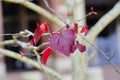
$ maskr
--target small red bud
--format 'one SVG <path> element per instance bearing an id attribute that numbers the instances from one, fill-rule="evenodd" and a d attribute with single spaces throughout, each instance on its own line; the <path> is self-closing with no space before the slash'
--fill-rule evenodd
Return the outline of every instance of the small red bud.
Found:
<path id="1" fill-rule="evenodd" d="M 44 32 L 48 32 L 49 25 L 46 23 L 44 23 L 40 25 L 41 31 Z"/>
<path id="2" fill-rule="evenodd" d="M 66 24 L 66 27 L 67 29 L 70 28 L 69 24 Z"/>
<path id="3" fill-rule="evenodd" d="M 25 56 L 25 52 L 24 54 L 21 50 L 19 53 L 20 53 L 21 57 Z"/>
<path id="4" fill-rule="evenodd" d="M 90 7 L 90 11 L 93 11 L 94 9 L 94 7 Z"/>
<path id="5" fill-rule="evenodd" d="M 74 28 L 73 29 L 75 33 L 78 33 L 78 24 L 76 23 L 74 23 Z"/>

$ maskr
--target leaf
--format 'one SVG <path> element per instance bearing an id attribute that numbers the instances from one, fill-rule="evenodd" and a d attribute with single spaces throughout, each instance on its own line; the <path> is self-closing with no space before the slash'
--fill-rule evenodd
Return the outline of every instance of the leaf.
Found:
<path id="1" fill-rule="evenodd" d="M 78 24 L 76 23 L 74 23 L 74 25 L 73 29 L 75 33 L 78 33 Z"/>
<path id="2" fill-rule="evenodd" d="M 82 44 L 80 44 L 77 40 L 76 42 L 77 44 L 76 45 L 80 52 L 82 52 L 86 51 L 86 46 Z"/>
<path id="3" fill-rule="evenodd" d="M 35 30 L 33 38 L 30 42 L 32 43 L 30 44 L 36 45 L 40 39 L 42 35 L 42 32 L 40 26 L 39 27 L 37 23 L 36 26 L 37 24 L 37 28 Z"/>
<path id="4" fill-rule="evenodd" d="M 36 45 L 42 36 L 42 35 L 44 32 L 48 32 L 48 27 L 49 27 L 47 23 L 44 23 L 40 25 L 37 23 L 36 24 L 37 28 L 35 30 L 33 38 L 30 40 L 31 44 Z"/>
<path id="5" fill-rule="evenodd" d="M 88 31 L 88 25 L 84 25 L 86 26 L 83 26 L 80 32 L 80 33 L 84 33 L 84 32 Z"/>
<path id="6" fill-rule="evenodd" d="M 73 29 L 67 29 L 61 33 L 59 33 L 51 35 L 49 42 L 51 44 L 49 44 L 52 49 L 67 56 L 68 56 L 73 52 L 74 52 L 76 48 L 75 44 L 76 34 Z"/>
<path id="7" fill-rule="evenodd" d="M 43 64 L 47 64 L 46 63 L 52 51 L 53 50 L 49 47 L 47 47 L 42 53 L 42 57 L 41 55 Z"/>
<path id="8" fill-rule="evenodd" d="M 44 32 L 48 32 L 49 25 L 46 23 L 44 23 L 40 25 L 41 30 L 44 34 Z"/>

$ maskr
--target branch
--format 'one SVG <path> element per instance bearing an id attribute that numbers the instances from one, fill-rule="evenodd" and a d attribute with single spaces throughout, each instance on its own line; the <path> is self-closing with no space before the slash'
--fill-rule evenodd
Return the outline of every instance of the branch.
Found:
<path id="1" fill-rule="evenodd" d="M 1 42 L 0 41 L 0 46 L 11 45 L 19 45 L 23 48 L 28 48 L 26 49 L 31 50 L 36 54 L 37 58 L 38 61 L 36 62 L 35 60 L 34 62 L 38 63 L 40 67 L 38 68 L 38 67 L 33 64 L 35 63 L 31 63 L 31 65 L 37 68 L 40 70 L 42 70 L 46 75 L 49 74 L 53 76 L 58 80 L 62 80 L 62 78 L 59 74 L 54 71 L 50 69 L 51 71 L 50 72 L 45 70 L 48 70 L 45 66 L 41 64 L 40 60 L 40 56 L 38 52 L 36 51 L 38 51 L 47 44 L 49 43 L 44 43 L 42 44 L 37 47 L 34 46 L 29 43 L 24 42 L 17 40 L 17 37 L 23 36 L 26 37 L 28 35 L 32 34 L 32 33 L 25 30 L 26 31 L 21 31 L 20 33 L 12 34 L 4 34 L 0 35 L 1 37 L 6 36 L 13 36 L 14 37 L 13 40 L 8 40 Z M 6 56 L 8 56 L 16 59 L 22 61 L 20 60 L 25 58 L 21 57 L 22 56 L 18 54 L 9 50 L 1 49 L 0 48 L 0 53 Z M 23 62 L 27 63 L 29 60 L 25 60 L 27 61 L 23 60 Z M 24 57 L 28 59 L 30 58 Z M 34 61 L 31 59 L 30 59 L 30 60 Z"/>
<path id="2" fill-rule="evenodd" d="M 110 23 L 120 15 L 120 1 L 118 1 L 114 7 L 100 19 L 91 29 L 89 33 L 86 37 L 86 42 L 88 43 L 85 43 L 88 48 L 91 44 L 92 46 L 93 47 L 101 53 L 107 60 L 112 66 L 116 72 L 120 73 L 120 72 L 111 61 L 112 56 L 110 59 L 109 57 L 105 55 L 105 53 L 93 45 L 92 43 L 101 31 L 106 27 L 108 27 L 106 26 Z"/>
<path id="3" fill-rule="evenodd" d="M 55 23 L 60 26 L 63 26 L 64 24 L 60 19 L 55 16 L 54 16 L 51 14 L 49 14 L 51 13 L 41 7 L 27 0 L 4 0 L 2 1 L 9 2 L 23 5 L 24 6 L 29 9 L 30 9 L 43 16 L 46 17 L 46 18 L 54 23 Z"/>
<path id="4" fill-rule="evenodd" d="M 115 54 L 114 54 L 110 57 L 106 55 L 106 53 L 98 48 L 92 43 L 91 43 L 86 39 L 79 34 L 82 38 L 83 40 L 84 38 L 84 41 L 88 42 L 86 43 L 90 45 L 95 49 L 100 52 L 111 65 L 116 72 L 120 73 L 120 70 L 116 68 L 116 66 L 112 63 L 111 59 L 113 58 Z"/>
<path id="5" fill-rule="evenodd" d="M 17 40 L 18 41 L 10 40 L 5 40 L 7 41 L 0 42 L 0 46 L 13 45 L 13 44 L 21 46 L 22 48 L 26 48 L 30 50 L 32 49 L 36 49 L 37 51 L 37 47 L 30 45 L 32 44 L 27 43 Z"/>
<path id="6" fill-rule="evenodd" d="M 18 60 L 31 65 L 41 71 L 41 70 L 49 74 L 50 75 L 51 75 L 57 79 L 58 80 L 63 80 L 62 76 L 59 75 L 61 74 L 59 74 L 53 70 L 43 65 L 41 65 L 37 62 L 30 59 L 26 57 L 20 57 L 22 56 L 17 53 L 13 52 L 9 50 L 7 50 L 0 48 L 0 54 L 3 54 L 4 55 Z"/>
<path id="7" fill-rule="evenodd" d="M 43 0 L 44 3 L 48 9 L 52 12 L 62 21 L 66 24 L 66 22 L 55 10 L 50 7 L 50 5 L 49 5 L 47 0 Z"/>
<path id="8" fill-rule="evenodd" d="M 100 32 L 110 23 L 117 18 L 120 14 L 120 1 L 118 1 L 114 7 L 100 19 L 91 29 L 88 35 L 87 36 L 87 40 L 90 40 L 88 41 L 93 42 Z M 89 44 L 88 43 L 88 45 L 89 45 Z"/>

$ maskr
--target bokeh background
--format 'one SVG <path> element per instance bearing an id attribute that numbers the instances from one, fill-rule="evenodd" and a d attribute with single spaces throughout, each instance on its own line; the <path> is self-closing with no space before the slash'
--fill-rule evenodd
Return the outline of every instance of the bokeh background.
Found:
<path id="1" fill-rule="evenodd" d="M 42 23 L 43 22 L 48 22 L 52 29 L 53 30 L 55 30 L 57 28 L 55 24 L 53 23 L 52 23 L 45 18 L 30 10 L 20 5 L 11 3 L 7 3 L 0 0 L 0 34 L 5 33 L 16 33 L 21 31 L 27 29 L 33 32 L 35 30 L 36 26 L 36 22 Z M 47 80 L 42 78 L 46 76 L 44 76 L 41 74 L 43 73 L 37 70 L 33 67 L 31 65 L 25 64 L 17 60 L 1 55 L 0 56 L 0 80 Z M 114 54 L 115 54 L 111 61 L 119 68 L 120 60 L 120 16 L 111 23 L 102 31 L 94 42 L 94 46 L 95 44 L 98 48 L 106 53 L 106 55 L 110 56 Z M 118 73 L 113 70 L 113 69 L 107 60 L 101 55 L 102 54 L 92 47 L 88 50 L 88 56 L 92 53 L 90 52 L 94 53 L 94 56 L 89 60 L 89 64 L 88 71 L 85 73 L 88 75 L 87 80 L 120 80 L 120 77 Z M 104 14 L 105 14 L 114 6 L 117 1 L 118 0 L 86 0 L 85 2 L 86 13 L 88 13 L 91 6 L 94 6 L 96 12 L 97 10 L 98 14 L 97 16 L 91 16 L 87 17 L 87 23 L 90 29 Z M 60 73 L 64 74 L 66 78 L 66 80 L 70 80 L 71 78 L 71 64 L 70 59 L 62 55 L 57 54 L 53 53 L 50 58 L 47 64 L 47 66 L 48 66 L 54 69 Z M 49 3 L 53 9 L 54 9 L 61 15 L 65 18 L 66 18 L 66 16 L 67 10 L 65 6 L 64 0 L 48 0 Z M 21 48 L 20 46 L 16 46 L 10 45 L 8 46 L 2 46 L 5 47 L 7 49 L 14 50 L 12 51 L 18 52 L 22 49 Z M 46 8 L 42 1 L 40 0 L 32 0 L 32 2 L 36 4 L 41 6 L 46 9 Z M 8 40 L 12 38 L 11 36 L 7 36 L 0 40 Z M 41 43 L 46 40 L 44 39 L 43 39 L 39 42 Z M 35 57 L 33 57 L 31 58 L 35 59 Z"/>

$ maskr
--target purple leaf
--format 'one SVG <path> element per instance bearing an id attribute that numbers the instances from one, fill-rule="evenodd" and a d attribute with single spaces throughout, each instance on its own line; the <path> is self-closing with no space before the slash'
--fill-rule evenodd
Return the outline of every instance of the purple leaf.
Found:
<path id="1" fill-rule="evenodd" d="M 73 29 L 67 29 L 61 33 L 53 34 L 50 38 L 50 42 L 49 40 L 50 46 L 53 50 L 61 53 L 67 56 L 68 56 L 73 52 L 75 51 L 76 47 L 75 43 L 76 35 L 76 34 Z"/>
<path id="2" fill-rule="evenodd" d="M 80 52 L 82 52 L 86 51 L 86 46 L 82 44 L 81 44 L 77 41 L 76 40 L 76 45 Z"/>

